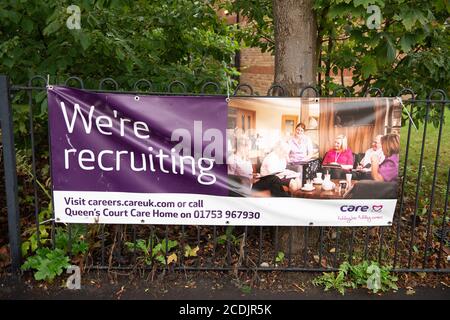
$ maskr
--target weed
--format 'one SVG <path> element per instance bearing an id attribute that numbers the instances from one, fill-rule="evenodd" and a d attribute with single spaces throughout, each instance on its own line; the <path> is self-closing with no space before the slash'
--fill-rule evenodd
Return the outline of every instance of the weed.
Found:
<path id="1" fill-rule="evenodd" d="M 284 252 L 280 251 L 279 251 L 275 259 L 276 262 L 281 263 L 284 261 L 285 256 Z"/>
<path id="2" fill-rule="evenodd" d="M 190 247 L 190 245 L 186 244 L 184 250 L 185 248 L 185 252 L 184 256 L 188 258 L 189 257 L 196 257 L 199 249 L 199 247 L 197 246 L 193 248 Z"/>
<path id="3" fill-rule="evenodd" d="M 24 231 L 23 236 L 28 237 L 22 243 L 21 248 L 23 256 L 34 253 L 41 245 L 45 245 L 49 243 L 51 239 L 49 234 L 50 230 L 50 226 L 41 224 L 39 226 L 39 244 L 38 241 L 38 235 L 36 226 L 32 226 L 28 228 Z M 52 210 L 52 205 L 50 201 L 47 208 L 43 209 L 38 215 L 38 220 L 40 224 L 46 220 L 50 219 Z"/>
<path id="4" fill-rule="evenodd" d="M 55 243 L 55 248 L 51 249 L 46 247 L 36 248 L 37 244 L 34 244 L 32 240 L 28 240 L 29 248 L 33 254 L 28 257 L 21 268 L 23 271 L 30 270 L 35 270 L 34 277 L 37 280 L 42 280 L 52 282 L 55 277 L 63 272 L 63 270 L 70 266 L 70 259 L 68 253 L 69 234 L 61 227 L 56 228 Z M 74 228 L 74 236 L 72 242 L 72 246 L 71 253 L 75 255 L 84 254 L 87 252 L 88 246 L 82 235 L 79 235 L 79 229 Z M 41 239 L 41 243 L 45 238 L 45 242 L 49 242 L 50 239 L 46 237 Z M 30 237 L 34 239 L 35 234 Z M 41 235 L 48 235 L 41 232 Z M 22 246 L 22 251 L 24 251 L 24 246 Z"/>
<path id="5" fill-rule="evenodd" d="M 35 255 L 29 257 L 26 261 L 22 266 L 22 270 L 27 270 L 32 269 L 36 270 L 34 277 L 37 280 L 43 280 L 47 281 L 52 282 L 56 275 L 60 275 L 64 269 L 70 267 L 69 258 L 64 251 L 58 248 L 53 249 L 45 248 L 38 248 Z"/>
<path id="6" fill-rule="evenodd" d="M 154 241 L 150 238 L 147 240 L 139 239 L 135 242 L 126 242 L 125 244 L 131 252 L 138 252 L 142 254 L 142 256 L 138 257 L 137 260 L 142 263 L 146 265 L 151 265 L 154 259 L 155 260 L 164 266 L 177 262 L 178 258 L 176 253 L 170 251 L 179 245 L 177 241 L 164 238 L 159 243 L 157 237 Z"/>
<path id="7" fill-rule="evenodd" d="M 225 229 L 225 234 L 221 235 L 218 237 L 217 238 L 217 243 L 221 245 L 225 245 L 227 242 L 228 241 L 232 244 L 236 246 L 240 244 L 240 239 L 233 234 L 234 226 L 227 226 L 226 231 Z"/>
<path id="8" fill-rule="evenodd" d="M 397 290 L 398 288 L 396 284 L 398 278 L 391 274 L 391 268 L 386 266 L 381 267 L 375 262 L 362 261 L 362 263 L 355 265 L 350 265 L 347 261 L 341 264 L 337 273 L 333 272 L 323 273 L 323 275 L 316 278 L 311 282 L 316 286 L 321 285 L 325 287 L 324 290 L 327 291 L 333 288 L 343 295 L 344 295 L 346 288 L 353 288 L 364 287 L 370 289 L 374 294 L 381 290 L 381 291 L 385 292 L 389 290 Z"/>

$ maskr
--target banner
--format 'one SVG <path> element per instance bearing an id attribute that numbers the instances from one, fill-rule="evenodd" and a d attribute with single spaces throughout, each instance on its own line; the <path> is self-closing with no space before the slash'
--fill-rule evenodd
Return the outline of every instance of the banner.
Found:
<path id="1" fill-rule="evenodd" d="M 53 201 L 56 221 L 68 223 L 170 224 L 191 225 L 332 226 L 370 226 L 391 224 L 396 205 L 399 156 L 399 136 L 401 109 L 393 98 L 245 98 L 234 97 L 228 103 L 224 96 L 160 96 L 113 93 L 100 93 L 58 86 L 48 89 Z"/>

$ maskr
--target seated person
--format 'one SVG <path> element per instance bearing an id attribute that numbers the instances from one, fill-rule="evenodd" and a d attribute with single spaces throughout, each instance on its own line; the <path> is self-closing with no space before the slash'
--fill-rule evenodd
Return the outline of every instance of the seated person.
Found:
<path id="1" fill-rule="evenodd" d="M 323 171 L 329 173 L 332 179 L 345 179 L 345 174 L 353 168 L 353 154 L 350 148 L 348 148 L 347 139 L 346 135 L 338 135 L 334 142 L 334 147 L 327 152 L 322 162 L 322 166 L 325 167 L 328 165 L 332 167 Z"/>
<path id="2" fill-rule="evenodd" d="M 321 164 L 325 166 L 328 165 L 339 165 L 343 169 L 349 170 L 353 168 L 353 155 L 352 151 L 348 146 L 347 141 L 347 137 L 344 135 L 338 135 L 334 142 L 334 147 L 327 152 Z"/>
<path id="3" fill-rule="evenodd" d="M 381 137 L 381 143 L 383 152 L 385 156 L 384 162 L 380 163 L 376 154 L 373 154 L 371 160 L 372 165 L 371 170 L 372 178 L 377 181 L 392 182 L 396 182 L 398 179 L 399 155 L 400 148 L 399 143 L 400 137 L 396 134 L 388 134 Z"/>
<path id="4" fill-rule="evenodd" d="M 236 148 L 235 152 L 230 155 L 227 159 L 228 176 L 230 177 L 231 196 L 244 196 L 249 194 L 252 186 L 253 170 L 252 164 L 249 158 L 249 154 L 251 145 L 251 141 L 245 136 L 240 136 L 236 141 Z"/>
<path id="5" fill-rule="evenodd" d="M 261 190 L 269 189 L 273 197 L 288 197 L 289 193 L 284 190 L 283 185 L 289 185 L 289 176 L 295 176 L 295 172 L 286 169 L 290 148 L 287 142 L 280 141 L 268 155 L 263 159 L 260 170 L 261 178 L 253 186 L 254 189 Z"/>
<path id="6" fill-rule="evenodd" d="M 296 125 L 294 136 L 288 141 L 290 147 L 289 158 L 289 163 L 296 163 L 298 162 L 307 161 L 312 158 L 314 154 L 314 150 L 312 141 L 310 137 L 305 134 L 305 130 L 306 126 L 302 123 Z"/>
<path id="7" fill-rule="evenodd" d="M 371 166 L 371 159 L 373 154 L 376 154 L 378 159 L 378 163 L 382 163 L 383 162 L 385 157 L 381 146 L 381 139 L 382 135 L 377 135 L 373 141 L 372 142 L 372 147 L 367 150 L 363 158 L 358 165 L 357 169 L 370 168 Z"/>
<path id="8" fill-rule="evenodd" d="M 252 164 L 249 158 L 249 154 L 250 150 L 251 142 L 247 137 L 242 137 L 237 140 L 236 145 L 236 151 L 228 157 L 227 162 L 228 174 L 231 175 L 241 176 L 243 177 L 252 178 L 253 173 L 253 169 Z"/>

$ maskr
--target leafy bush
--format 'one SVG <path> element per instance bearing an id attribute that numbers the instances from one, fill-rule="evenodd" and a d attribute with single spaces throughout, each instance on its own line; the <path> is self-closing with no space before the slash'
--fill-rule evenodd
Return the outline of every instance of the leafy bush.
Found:
<path id="1" fill-rule="evenodd" d="M 25 83 L 32 75 L 51 75 L 51 82 L 56 78 L 64 79 L 71 75 L 81 77 L 84 81 L 85 87 L 97 87 L 93 79 L 112 77 L 125 89 L 132 89 L 133 83 L 142 78 L 150 79 L 154 83 L 153 90 L 166 91 L 169 83 L 176 79 L 181 80 L 188 86 L 188 90 L 199 91 L 203 83 L 210 81 L 221 82 L 225 88 L 225 72 L 231 75 L 237 71 L 230 67 L 223 68 L 222 61 L 230 61 L 239 45 L 233 37 L 235 28 L 226 24 L 216 13 L 215 8 L 207 1 L 192 1 L 188 0 L 170 1 L 134 1 L 131 6 L 130 1 L 77 1 L 81 11 L 81 30 L 69 30 L 66 26 L 66 22 L 70 15 L 66 12 L 68 1 L 47 1 L 30 0 L 25 2 L 21 1 L 10 1 L 0 4 L 0 30 L 8 30 L 7 34 L 0 31 L 3 37 L 0 46 L 0 73 L 9 75 L 14 83 Z M 165 85 L 157 88 L 155 83 Z"/>
<path id="2" fill-rule="evenodd" d="M 71 234 L 72 232 L 71 238 L 71 242 L 70 253 L 74 255 L 85 254 L 88 249 L 88 245 L 85 241 L 81 226 L 76 225 L 72 225 Z M 65 252 L 69 252 L 69 234 L 61 227 L 57 227 L 56 230 L 55 241 L 56 247 L 61 249 Z"/>
<path id="3" fill-rule="evenodd" d="M 53 249 L 45 248 L 41 248 L 36 250 L 36 255 L 30 256 L 22 266 L 21 270 L 27 270 L 32 269 L 36 270 L 34 277 L 37 280 L 53 281 L 54 277 L 62 273 L 64 269 L 70 267 L 69 258 L 64 251 L 58 248 Z"/>
<path id="4" fill-rule="evenodd" d="M 70 266 L 69 249 L 69 234 L 61 227 L 56 228 L 55 243 L 55 249 L 51 249 L 46 247 L 37 248 L 37 243 L 30 241 L 26 247 L 26 254 L 30 250 L 34 254 L 28 257 L 20 269 L 25 270 L 35 270 L 34 277 L 37 280 L 42 280 L 51 282 L 54 278 L 62 273 L 64 269 L 68 268 Z M 75 255 L 84 254 L 88 251 L 88 246 L 80 232 L 80 228 L 75 227 L 73 230 L 71 253 Z M 41 240 L 49 241 L 48 234 L 41 233 Z M 30 239 L 36 239 L 36 233 L 33 233 Z M 22 246 L 22 251 L 24 251 L 24 246 Z"/>
<path id="5" fill-rule="evenodd" d="M 357 265 L 350 265 L 347 261 L 341 264 L 337 273 L 333 272 L 323 273 L 323 275 L 316 278 L 311 282 L 316 286 L 325 286 L 324 290 L 327 291 L 333 288 L 343 295 L 344 295 L 346 288 L 353 288 L 364 287 L 376 293 L 380 290 L 384 292 L 391 290 L 397 290 L 398 288 L 396 284 L 398 278 L 390 273 L 391 268 L 386 266 L 380 268 L 377 262 L 371 262 L 365 261 Z"/>

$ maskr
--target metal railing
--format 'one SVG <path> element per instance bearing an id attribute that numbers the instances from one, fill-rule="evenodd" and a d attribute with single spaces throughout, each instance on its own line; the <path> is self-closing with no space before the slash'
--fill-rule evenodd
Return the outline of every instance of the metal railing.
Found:
<path id="1" fill-rule="evenodd" d="M 406 141 L 401 159 L 402 167 L 398 204 L 392 227 L 276 227 L 177 226 L 95 225 L 57 225 L 52 218 L 44 220 L 43 210 L 49 206 L 50 200 L 45 198 L 42 169 L 47 165 L 48 142 L 36 142 L 35 129 L 36 103 L 34 94 L 45 91 L 45 77 L 33 77 L 26 86 L 10 85 L 6 76 L 0 76 L 0 112 L 9 236 L 13 271 L 18 271 L 22 262 L 21 249 L 21 237 L 25 229 L 34 234 L 37 246 L 49 245 L 55 247 L 59 229 L 68 236 L 67 247 L 69 252 L 74 251 L 74 245 L 81 239 L 89 244 L 89 251 L 84 257 L 84 268 L 115 270 L 145 269 L 224 270 L 336 271 L 342 262 L 357 263 L 366 260 L 373 260 L 384 265 L 389 265 L 397 272 L 450 272 L 448 257 L 449 237 L 448 207 L 450 187 L 450 160 L 448 152 L 450 142 L 444 138 L 450 135 L 450 125 L 444 121 L 449 111 L 450 103 L 443 90 L 434 90 L 425 99 L 419 100 L 411 89 L 405 89 L 398 93 L 409 113 L 423 113 L 421 135 L 418 140 L 418 132 L 412 130 L 412 121 L 408 118 Z M 21 176 L 16 162 L 17 150 L 14 145 L 14 128 L 12 98 L 21 94 L 27 98 L 28 117 L 29 155 L 20 158 L 19 166 L 29 167 L 28 175 Z M 218 95 L 221 89 L 217 83 L 206 82 L 199 93 L 187 93 L 188 88 L 183 82 L 174 81 L 167 85 L 167 92 L 153 92 L 153 83 L 142 78 L 134 83 L 133 90 L 120 92 L 162 95 Z M 97 92 L 118 92 L 119 84 L 112 78 L 101 79 Z M 276 84 L 268 89 L 267 96 L 285 96 L 287 92 L 283 86 Z M 253 88 L 247 84 L 239 84 L 234 91 L 233 96 L 245 90 L 248 96 L 254 96 Z M 319 90 L 313 86 L 300 89 L 298 97 L 313 92 L 317 98 Z M 85 88 L 81 78 L 71 77 L 61 83 L 68 85 L 77 82 L 79 88 Z M 377 88 L 370 88 L 365 95 L 383 96 L 383 92 Z M 341 95 L 350 96 L 350 92 L 346 87 L 334 91 L 333 96 Z M 177 261 L 168 263 L 173 253 L 177 254 Z M 175 239 L 178 243 L 170 250 L 168 244 Z M 112 85 L 115 90 L 104 90 L 106 84 Z M 419 148 L 419 156 L 410 154 Z M 147 247 L 147 252 L 139 247 L 139 243 Z M 182 91 L 177 93 L 173 92 L 176 86 Z M 42 86 L 34 86 L 37 81 L 41 82 Z M 441 156 L 444 149 L 448 158 Z M 434 121 L 434 128 L 430 126 L 430 120 Z M 34 227 L 30 221 L 32 216 Z"/>

